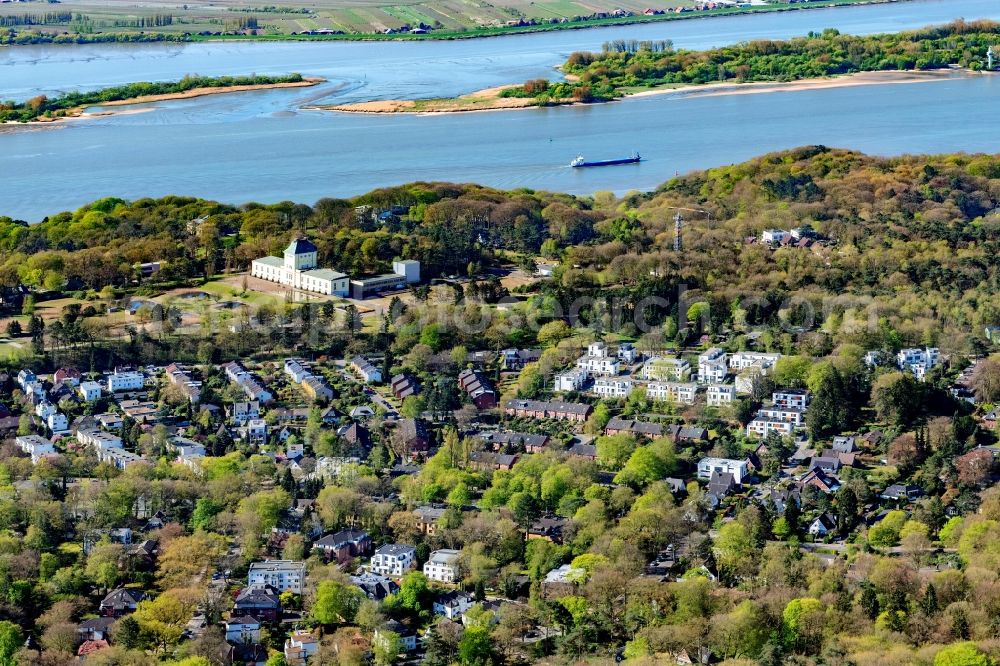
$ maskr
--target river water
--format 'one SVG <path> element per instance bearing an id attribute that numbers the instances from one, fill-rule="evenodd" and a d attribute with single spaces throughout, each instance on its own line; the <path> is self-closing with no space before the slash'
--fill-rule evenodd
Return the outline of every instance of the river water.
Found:
<path id="1" fill-rule="evenodd" d="M 919 0 L 907 3 L 684 21 L 451 42 L 323 43 L 223 43 L 20 47 L 0 49 L 0 98 L 16 99 L 140 80 L 172 80 L 186 74 L 299 73 L 325 76 L 330 82 L 314 88 L 220 95 L 131 108 L 143 112 L 69 122 L 55 126 L 0 129 L 0 214 L 31 220 L 105 196 L 135 197 L 182 193 L 233 202 L 293 200 L 310 203 L 323 196 L 349 196 L 382 186 L 420 180 L 472 181 L 499 187 L 525 187 L 583 193 L 653 188 L 677 172 L 736 162 L 764 152 L 810 143 L 848 147 L 879 154 L 958 151 L 1000 151 L 1000 133 L 994 130 L 1000 76 L 987 75 L 922 83 L 720 96 L 665 94 L 594 106 L 464 114 L 371 116 L 301 110 L 307 103 L 451 95 L 539 76 L 556 76 L 551 69 L 575 49 L 598 49 L 603 41 L 617 38 L 672 39 L 678 47 L 705 48 L 760 37 L 782 38 L 831 27 L 855 34 L 902 30 L 958 18 L 1000 18 L 998 0 Z M 569 169 L 566 165 L 580 151 L 593 158 L 617 157 L 637 149 L 644 154 L 642 164 L 594 170 Z"/>

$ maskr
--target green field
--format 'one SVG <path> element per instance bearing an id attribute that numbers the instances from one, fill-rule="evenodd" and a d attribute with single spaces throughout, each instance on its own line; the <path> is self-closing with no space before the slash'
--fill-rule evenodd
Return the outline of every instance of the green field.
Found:
<path id="1" fill-rule="evenodd" d="M 677 19 L 716 14 L 743 13 L 878 2 L 887 0 L 827 0 L 789 5 L 787 0 L 774 0 L 769 4 L 745 9 L 727 8 L 676 13 L 678 7 L 692 8 L 700 3 L 695 0 L 652 0 L 648 2 L 604 0 L 502 0 L 494 3 L 483 0 L 441 0 L 388 4 L 383 0 L 270 0 L 261 3 L 248 0 L 219 0 L 195 6 L 172 0 L 64 0 L 56 5 L 37 1 L 0 4 L 0 37 L 5 27 L 24 38 L 37 33 L 50 40 L 59 35 L 64 39 L 107 41 L 114 34 L 144 35 L 144 39 L 267 38 L 353 39 L 364 38 L 450 39 L 522 32 Z M 423 25 L 427 33 L 414 35 L 405 31 Z M 645 10 L 664 10 L 665 14 L 645 15 Z M 307 34 L 330 30 L 337 34 Z M 620 10 L 629 15 L 611 15 Z"/>

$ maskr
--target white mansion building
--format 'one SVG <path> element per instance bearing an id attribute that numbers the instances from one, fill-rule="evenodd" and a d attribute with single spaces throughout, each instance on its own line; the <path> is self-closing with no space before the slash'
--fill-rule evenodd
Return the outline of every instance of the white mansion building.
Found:
<path id="1" fill-rule="evenodd" d="M 251 275 L 255 277 L 301 290 L 328 295 L 347 296 L 349 292 L 349 279 L 347 275 L 331 269 L 317 268 L 317 247 L 307 239 L 299 238 L 292 241 L 284 251 L 283 257 L 268 256 L 252 261 Z"/>

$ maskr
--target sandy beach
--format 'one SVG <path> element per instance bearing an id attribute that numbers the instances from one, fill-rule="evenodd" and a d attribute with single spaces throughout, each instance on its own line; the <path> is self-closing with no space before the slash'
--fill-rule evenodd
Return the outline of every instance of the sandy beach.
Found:
<path id="1" fill-rule="evenodd" d="M 244 85 L 224 87 L 210 87 L 194 88 L 183 92 L 141 96 L 122 100 L 116 100 L 89 105 L 95 107 L 113 107 L 130 106 L 164 101 L 189 99 L 207 95 L 255 91 L 284 88 L 297 88 L 314 86 L 327 80 L 319 77 L 304 77 L 301 81 L 267 84 Z M 88 113 L 81 107 L 66 110 L 65 115 L 54 117 L 41 117 L 26 123 L 11 121 L 3 124 L 16 126 L 49 125 L 68 120 L 140 113 L 154 109 L 135 109 L 92 112 Z"/>
<path id="2" fill-rule="evenodd" d="M 697 85 L 689 85 L 672 88 L 654 89 L 628 94 L 624 97 L 639 97 L 668 94 L 682 95 L 686 97 L 701 97 L 802 91 L 874 85 L 925 83 L 966 77 L 977 75 L 967 70 L 959 69 L 912 71 L 890 71 L 862 72 L 843 76 L 805 79 L 788 82 L 716 83 Z"/>
<path id="3" fill-rule="evenodd" d="M 399 113 L 424 114 L 443 113 L 460 113 L 520 109 L 538 106 L 533 98 L 500 97 L 500 92 L 516 85 L 510 84 L 485 89 L 457 97 L 420 100 L 379 100 L 339 105 L 315 105 L 314 109 L 347 113 L 363 113 L 376 114 Z"/>
<path id="4" fill-rule="evenodd" d="M 105 102 L 94 106 L 123 106 L 173 100 L 188 99 L 207 95 L 287 88 L 309 87 L 322 83 L 326 79 L 315 77 L 305 77 L 300 81 L 268 84 L 194 88 L 183 92 L 142 96 L 128 99 Z"/>
<path id="5" fill-rule="evenodd" d="M 673 94 L 694 97 L 789 92 L 872 85 L 925 83 L 978 75 L 963 68 L 925 71 L 891 71 L 863 72 L 842 76 L 806 79 L 788 82 L 713 83 L 674 86 L 624 93 L 614 101 L 657 95 Z M 533 108 L 537 107 L 532 98 L 504 98 L 499 96 L 500 91 L 513 85 L 485 89 L 455 98 L 420 100 L 383 100 L 337 105 L 319 105 L 313 108 L 322 110 L 349 113 L 409 113 L 413 114 L 432 113 L 458 113 Z M 562 106 L 580 104 L 571 100 L 552 100 L 551 105 Z"/>

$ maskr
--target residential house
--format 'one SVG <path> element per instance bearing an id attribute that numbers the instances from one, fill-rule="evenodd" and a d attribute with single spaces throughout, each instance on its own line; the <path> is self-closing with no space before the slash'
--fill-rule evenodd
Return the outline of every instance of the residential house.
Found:
<path id="1" fill-rule="evenodd" d="M 543 597 L 547 599 L 555 599 L 576 594 L 580 583 L 585 579 L 587 573 L 584 569 L 565 564 L 548 572 L 541 584 Z"/>
<path id="2" fill-rule="evenodd" d="M 584 458 L 590 460 L 596 460 L 597 454 L 596 445 L 582 442 L 575 442 L 567 451 L 567 455 Z"/>
<path id="3" fill-rule="evenodd" d="M 590 376 L 613 376 L 619 374 L 621 367 L 621 362 L 615 355 L 614 357 L 609 354 L 606 346 L 603 342 L 596 342 L 590 344 L 586 355 L 581 357 L 577 360 L 577 368 L 584 371 Z"/>
<path id="4" fill-rule="evenodd" d="M 475 437 L 496 451 L 506 450 L 511 451 L 523 451 L 527 453 L 538 453 L 544 451 L 549 439 L 549 435 L 512 432 L 480 432 Z"/>
<path id="5" fill-rule="evenodd" d="M 413 546 L 401 544 L 386 544 L 377 549 L 371 560 L 370 568 L 373 572 L 388 576 L 400 577 L 415 566 L 416 560 L 416 552 Z"/>
<path id="6" fill-rule="evenodd" d="M 360 376 L 365 383 L 382 383 L 382 374 L 381 370 L 372 364 L 366 359 L 360 356 L 356 356 L 351 361 L 350 366 L 353 371 Z"/>
<path id="7" fill-rule="evenodd" d="M 632 343 L 625 342 L 620 344 L 619 344 L 616 355 L 619 360 L 626 364 L 630 365 L 635 363 L 639 356 L 639 354 L 635 347 Z"/>
<path id="8" fill-rule="evenodd" d="M 100 616 L 82 621 L 77 627 L 78 636 L 81 641 L 91 641 L 108 640 L 111 627 L 117 619 L 115 617 L 107 616 Z"/>
<path id="9" fill-rule="evenodd" d="M 248 586 L 255 587 L 272 586 L 280 592 L 290 591 L 301 595 L 305 578 L 305 563 L 289 560 L 267 560 L 262 562 L 255 562 L 251 564 L 248 574 Z"/>
<path id="10" fill-rule="evenodd" d="M 800 477 L 797 483 L 801 489 L 808 485 L 815 487 L 825 494 L 829 494 L 835 492 L 840 486 L 840 481 L 820 468 L 814 467 Z"/>
<path id="11" fill-rule="evenodd" d="M 54 372 L 53 377 L 53 384 L 66 384 L 70 386 L 75 387 L 79 385 L 82 378 L 82 374 L 78 369 L 70 367 L 61 367 Z"/>
<path id="12" fill-rule="evenodd" d="M 99 614 L 104 617 L 118 618 L 135 611 L 139 603 L 145 600 L 147 596 L 145 592 L 139 589 L 125 588 L 118 588 L 106 595 L 99 605 Z"/>
<path id="13" fill-rule="evenodd" d="M 103 413 L 97 415 L 94 417 L 99 425 L 107 430 L 120 430 L 123 423 L 121 416 L 116 413 Z"/>
<path id="14" fill-rule="evenodd" d="M 333 399 L 334 392 L 324 379 L 316 375 L 311 375 L 303 380 L 300 386 L 305 394 L 314 402 L 327 402 Z"/>
<path id="15" fill-rule="evenodd" d="M 746 430 L 747 436 L 755 434 L 761 437 L 765 437 L 771 432 L 775 432 L 780 435 L 790 435 L 794 429 L 794 425 L 786 421 L 776 420 L 758 416 L 747 424 Z"/>
<path id="16" fill-rule="evenodd" d="M 260 403 L 257 399 L 252 401 L 236 402 L 227 407 L 227 417 L 237 426 L 242 426 L 248 421 L 252 419 L 259 419 L 261 415 L 260 408 Z"/>
<path id="17" fill-rule="evenodd" d="M 239 431 L 242 435 L 243 439 L 251 443 L 263 444 L 267 442 L 268 434 L 268 426 L 265 420 L 260 418 L 249 419 Z"/>
<path id="18" fill-rule="evenodd" d="M 665 435 L 666 431 L 663 425 L 656 423 L 625 419 L 618 417 L 612 417 L 605 426 L 605 435 L 629 434 L 640 435 L 650 439 L 654 439 Z"/>
<path id="19" fill-rule="evenodd" d="M 694 404 L 698 386 L 694 383 L 660 382 L 650 382 L 646 387 L 646 395 L 649 400 L 662 400 L 685 404 Z"/>
<path id="20" fill-rule="evenodd" d="M 714 504 L 718 504 L 725 497 L 739 486 L 733 473 L 729 472 L 721 472 L 717 469 L 712 472 L 707 488 L 707 495 L 712 499 Z"/>
<path id="21" fill-rule="evenodd" d="M 458 590 L 453 590 L 439 594 L 433 602 L 432 611 L 437 615 L 442 615 L 448 619 L 454 621 L 459 621 L 464 613 L 475 604 L 475 600 L 471 595 L 466 592 Z"/>
<path id="22" fill-rule="evenodd" d="M 288 639 L 284 642 L 284 650 L 285 662 L 287 666 L 305 666 L 310 659 L 318 652 L 319 640 L 315 633 L 303 630 L 295 630 Z"/>
<path id="23" fill-rule="evenodd" d="M 595 394 L 603 398 L 626 398 L 631 394 L 634 388 L 634 383 L 631 379 L 625 378 L 602 377 L 595 380 L 590 390 Z"/>
<path id="24" fill-rule="evenodd" d="M 698 356 L 698 382 L 705 384 L 721 384 L 725 379 L 728 373 L 726 352 L 720 348 L 713 347 Z"/>
<path id="25" fill-rule="evenodd" d="M 113 448 L 123 448 L 123 440 L 117 435 L 99 430 L 79 430 L 76 435 L 76 439 L 81 445 L 93 447 L 97 451 L 107 450 Z"/>
<path id="26" fill-rule="evenodd" d="M 438 531 L 440 521 L 445 513 L 445 508 L 425 506 L 415 508 L 413 512 L 416 528 L 423 534 L 430 536 L 435 536 Z"/>
<path id="27" fill-rule="evenodd" d="M 117 371 L 108 375 L 106 382 L 108 392 L 115 393 L 142 389 L 145 384 L 145 378 L 142 373 L 134 371 L 129 371 L 119 372 Z"/>
<path id="28" fill-rule="evenodd" d="M 573 369 L 556 374 L 554 380 L 554 391 L 559 392 L 580 391 L 585 387 L 589 379 L 586 371 L 581 369 Z"/>
<path id="29" fill-rule="evenodd" d="M 642 378 L 654 381 L 663 381 L 684 382 L 689 379 L 691 372 L 691 366 L 689 362 L 681 358 L 655 357 L 645 362 L 642 368 L 641 373 Z"/>
<path id="30" fill-rule="evenodd" d="M 809 392 L 803 389 L 783 389 L 772 393 L 772 403 L 777 407 L 793 408 L 803 412 L 806 408 L 809 400 Z"/>
<path id="31" fill-rule="evenodd" d="M 90 402 L 98 400 L 101 396 L 102 392 L 101 386 L 98 382 L 92 381 L 85 381 L 80 383 L 77 389 L 80 396 L 86 402 Z"/>
<path id="32" fill-rule="evenodd" d="M 423 420 L 419 419 L 406 418 L 399 421 L 397 426 L 400 439 L 404 446 L 411 456 L 415 457 L 420 454 L 428 451 L 430 444 L 430 437 L 426 424 Z"/>
<path id="33" fill-rule="evenodd" d="M 592 407 L 588 404 L 551 401 L 540 401 L 515 399 L 505 402 L 505 413 L 510 416 L 533 418 L 545 418 L 583 422 L 587 419 L 592 411 Z"/>
<path id="34" fill-rule="evenodd" d="M 541 349 L 505 349 L 500 352 L 501 356 L 501 364 L 503 369 L 509 371 L 520 371 L 529 363 L 537 362 L 540 358 L 542 351 Z"/>
<path id="35" fill-rule="evenodd" d="M 458 377 L 459 387 L 466 392 L 478 410 L 491 409 L 497 407 L 497 395 L 490 381 L 481 373 L 475 370 L 467 369 L 461 372 Z"/>
<path id="36" fill-rule="evenodd" d="M 838 453 L 853 453 L 857 451 L 857 445 L 856 438 L 852 436 L 837 436 L 832 439 L 831 448 Z"/>
<path id="37" fill-rule="evenodd" d="M 185 397 L 192 403 L 196 403 L 200 401 L 202 382 L 194 380 L 190 375 L 189 372 L 176 363 L 172 363 L 165 368 L 165 373 L 169 383 L 178 388 Z"/>
<path id="38" fill-rule="evenodd" d="M 32 434 L 30 435 L 17 436 L 14 443 L 25 453 L 31 456 L 32 463 L 36 465 L 43 456 L 54 454 L 55 450 L 51 441 L 41 436 Z"/>
<path id="39" fill-rule="evenodd" d="M 241 643 L 258 643 L 260 639 L 261 622 L 257 619 L 251 616 L 234 616 L 225 622 L 225 634 L 227 642 L 236 644 Z"/>
<path id="40" fill-rule="evenodd" d="M 280 602 L 279 591 L 271 586 L 249 586 L 241 591 L 236 597 L 232 613 L 234 617 L 249 616 L 261 620 L 274 621 L 281 620 L 282 610 Z"/>
<path id="41" fill-rule="evenodd" d="M 559 544 L 563 542 L 563 532 L 569 522 L 563 518 L 550 516 L 537 519 L 531 524 L 526 533 L 528 539 L 536 538 L 543 539 Z"/>
<path id="42" fill-rule="evenodd" d="M 731 370 L 741 371 L 753 368 L 769 369 L 783 356 L 779 353 L 769 353 L 746 351 L 742 351 L 728 355 L 728 365 Z"/>
<path id="43" fill-rule="evenodd" d="M 836 521 L 829 513 L 823 513 L 814 519 L 810 524 L 807 531 L 812 536 L 821 538 L 836 530 Z"/>
<path id="44" fill-rule="evenodd" d="M 440 549 L 431 553 L 428 560 L 424 565 L 423 570 L 424 575 L 430 580 L 437 582 L 450 584 L 458 581 L 460 577 L 459 565 L 460 551 L 452 549 Z"/>
<path id="45" fill-rule="evenodd" d="M 363 530 L 345 529 L 330 535 L 326 535 L 313 543 L 312 549 L 320 552 L 327 561 L 335 560 L 339 563 L 345 563 L 355 558 L 367 555 L 370 550 L 372 543 L 369 534 Z"/>
<path id="46" fill-rule="evenodd" d="M 351 576 L 352 583 L 358 587 L 365 593 L 367 597 L 373 600 L 380 601 L 386 597 L 399 592 L 399 585 L 387 577 L 370 572 L 364 572 L 358 575 Z"/>
<path id="47" fill-rule="evenodd" d="M 706 480 L 710 480 L 712 476 L 715 472 L 732 474 L 736 484 L 742 484 L 745 477 L 749 475 L 749 467 L 746 460 L 741 460 L 707 457 L 700 459 L 697 468 L 697 475 L 699 479 Z"/>
<path id="48" fill-rule="evenodd" d="M 374 633 L 374 642 L 382 642 L 386 640 L 385 635 L 387 631 L 398 636 L 401 642 L 404 652 L 411 652 L 417 649 L 417 638 L 415 632 L 407 626 L 395 620 L 389 620 L 384 627 L 376 629 Z"/>
<path id="49" fill-rule="evenodd" d="M 911 502 L 917 499 L 924 494 L 922 489 L 918 486 L 901 484 L 891 484 L 880 494 L 880 498 L 889 500 Z"/>
<path id="50" fill-rule="evenodd" d="M 708 385 L 706 389 L 706 401 L 707 405 L 716 407 L 726 405 L 732 403 L 735 399 L 736 394 L 735 385 L 729 384 L 714 383 Z"/>
<path id="51" fill-rule="evenodd" d="M 911 372 L 918 381 L 924 381 L 927 372 L 939 363 L 940 359 L 940 353 L 938 348 L 928 347 L 924 349 L 914 348 L 909 348 L 900 350 L 897 355 L 897 365 L 900 370 Z"/>
<path id="52" fill-rule="evenodd" d="M 372 448 L 372 442 L 370 432 L 365 426 L 357 423 L 350 423 L 352 424 L 341 426 L 337 431 L 337 435 L 343 439 L 350 445 L 352 449 L 367 453 Z"/>
<path id="53" fill-rule="evenodd" d="M 264 403 L 270 402 L 274 398 L 273 394 L 269 391 L 252 375 L 241 365 L 236 362 L 230 362 L 223 366 L 226 374 L 230 381 L 238 386 L 242 389 L 249 400 Z"/>
<path id="54" fill-rule="evenodd" d="M 390 385 L 392 393 L 398 400 L 402 400 L 409 396 L 419 394 L 421 388 L 417 380 L 410 375 L 405 373 L 394 376 L 390 381 Z"/>

